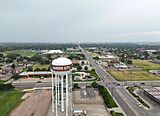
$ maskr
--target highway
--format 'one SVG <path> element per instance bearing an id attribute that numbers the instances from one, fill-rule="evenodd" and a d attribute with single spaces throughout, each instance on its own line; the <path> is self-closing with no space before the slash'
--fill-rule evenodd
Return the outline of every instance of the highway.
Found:
<path id="1" fill-rule="evenodd" d="M 116 82 L 117 83 L 119 82 L 117 81 L 101 67 L 97 64 L 94 60 L 84 49 L 79 46 L 79 47 L 84 55 L 85 55 L 86 58 L 91 64 L 96 71 L 97 73 L 100 77 L 103 83 L 103 85 L 107 85 L 106 86 L 112 94 L 113 92 L 113 96 L 119 104 L 127 116 L 150 116 L 149 111 L 146 111 L 145 109 L 138 107 L 137 102 L 127 91 L 123 86 L 118 88 L 116 88 L 115 87 L 114 92 L 113 91 L 113 87 L 109 87 L 108 88 L 107 83 L 114 83 L 112 84 L 116 86 Z"/>

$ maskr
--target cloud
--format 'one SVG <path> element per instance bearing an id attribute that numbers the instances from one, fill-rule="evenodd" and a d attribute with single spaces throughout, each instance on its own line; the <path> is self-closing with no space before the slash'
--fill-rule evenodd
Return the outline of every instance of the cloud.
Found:
<path id="1" fill-rule="evenodd" d="M 143 41 L 148 40 L 149 37 L 158 38 L 159 34 L 154 33 L 160 31 L 159 23 L 160 17 L 160 6 L 159 8 L 160 0 L 99 0 L 66 0 L 68 1 L 60 0 L 23 0 L 0 0 L 0 42 L 6 41 L 31 42 L 75 42 L 79 41 L 86 42 L 94 41 L 92 42 L 115 41 L 130 41 L 126 38 L 129 38 L 134 37 L 134 41 L 139 40 L 139 36 Z"/>

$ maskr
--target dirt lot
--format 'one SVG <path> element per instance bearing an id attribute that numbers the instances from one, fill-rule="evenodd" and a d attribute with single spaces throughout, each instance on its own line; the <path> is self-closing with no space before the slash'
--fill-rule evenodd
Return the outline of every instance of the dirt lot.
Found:
<path id="1" fill-rule="evenodd" d="M 12 112 L 10 116 L 46 116 L 51 102 L 51 91 L 45 90 L 37 90 L 33 92 L 30 97 L 25 100 Z"/>
<path id="2" fill-rule="evenodd" d="M 86 110 L 87 112 L 87 116 L 108 116 L 108 114 L 103 102 L 103 101 L 99 95 L 100 94 L 96 91 L 94 91 L 95 95 L 95 97 L 91 98 L 82 98 L 81 96 L 81 92 L 77 90 L 73 92 L 74 98 L 73 96 L 74 100 L 74 105 L 75 109 L 80 110 Z"/>

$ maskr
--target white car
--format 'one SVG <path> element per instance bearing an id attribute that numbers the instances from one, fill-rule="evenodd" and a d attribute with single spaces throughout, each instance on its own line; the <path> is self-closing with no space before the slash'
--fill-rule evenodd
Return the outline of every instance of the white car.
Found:
<path id="1" fill-rule="evenodd" d="M 138 107 L 141 108 L 142 107 L 140 103 L 137 103 Z"/>

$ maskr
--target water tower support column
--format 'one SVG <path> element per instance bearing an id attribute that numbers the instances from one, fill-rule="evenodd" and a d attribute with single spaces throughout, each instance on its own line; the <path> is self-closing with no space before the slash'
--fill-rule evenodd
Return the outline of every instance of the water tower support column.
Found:
<path id="1" fill-rule="evenodd" d="M 58 111 L 60 111 L 60 88 L 59 90 L 60 86 L 59 88 L 60 80 L 59 78 L 61 77 L 58 75 L 57 74 L 58 81 L 57 85 L 58 83 Z"/>
<path id="2" fill-rule="evenodd" d="M 66 116 L 68 116 L 68 74 L 66 74 Z"/>
<path id="3" fill-rule="evenodd" d="M 53 72 L 52 74 L 52 112 L 54 112 L 54 90 L 53 77 Z"/>
<path id="4" fill-rule="evenodd" d="M 56 106 L 56 116 L 58 116 L 58 110 L 57 105 L 58 107 L 57 100 L 58 102 L 57 97 L 57 75 L 55 73 L 55 86 L 56 96 L 55 94 L 56 99 L 55 100 L 56 104 L 55 108 Z"/>
<path id="5" fill-rule="evenodd" d="M 64 100 L 63 95 L 64 97 L 63 84 L 64 84 L 63 81 L 63 76 L 61 76 L 61 111 L 64 112 Z"/>

